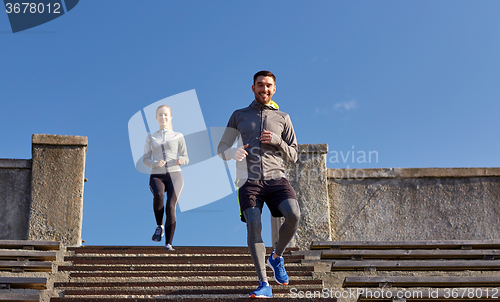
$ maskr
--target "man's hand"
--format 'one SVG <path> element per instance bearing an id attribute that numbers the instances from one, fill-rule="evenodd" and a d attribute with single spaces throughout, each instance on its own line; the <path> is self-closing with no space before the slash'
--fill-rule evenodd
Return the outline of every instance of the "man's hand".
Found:
<path id="1" fill-rule="evenodd" d="M 165 166 L 166 162 L 167 161 L 161 160 L 157 162 L 156 167 L 161 167 Z"/>
<path id="2" fill-rule="evenodd" d="M 179 157 L 179 159 L 178 157 L 175 163 L 175 164 L 180 166 L 184 164 L 184 163 L 183 159 Z"/>
<path id="3" fill-rule="evenodd" d="M 266 130 L 262 130 L 264 131 L 261 134 L 260 141 L 263 143 L 271 143 L 272 138 L 273 134 L 272 132 Z"/>
<path id="4" fill-rule="evenodd" d="M 239 148 L 238 148 L 234 156 L 234 159 L 238 161 L 242 161 L 248 154 L 247 151 L 243 150 L 249 146 L 249 144 L 247 144 L 243 146 Z"/>

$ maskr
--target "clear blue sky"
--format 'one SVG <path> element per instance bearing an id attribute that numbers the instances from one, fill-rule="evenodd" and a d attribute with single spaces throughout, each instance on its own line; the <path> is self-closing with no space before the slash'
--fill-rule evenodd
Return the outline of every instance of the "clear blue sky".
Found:
<path id="1" fill-rule="evenodd" d="M 223 127 L 234 110 L 248 105 L 253 99 L 251 88 L 253 73 L 264 69 L 273 71 L 277 77 L 277 91 L 273 99 L 291 116 L 299 143 L 328 143 L 329 151 L 328 168 L 423 167 L 500 167 L 498 130 L 500 106 L 500 1 L 373 1 L 189 1 L 83 0 L 68 14 L 40 26 L 13 35 L 6 13 L 0 13 L 0 127 L 0 158 L 31 159 L 31 134 L 38 133 L 87 136 L 89 140 L 84 197 L 83 237 L 88 245 L 153 245 L 150 239 L 155 226 L 147 175 L 135 171 L 129 142 L 127 125 L 130 118 L 143 107 L 176 94 L 195 88 L 207 127 Z M 179 213 L 174 245 L 246 245 L 245 225 L 239 221 L 236 197 L 232 195 L 198 209 Z M 353 151 L 378 152 L 378 159 L 360 163 L 333 158 L 333 153 Z M 269 215 L 265 214 L 264 241 L 270 247 Z"/>

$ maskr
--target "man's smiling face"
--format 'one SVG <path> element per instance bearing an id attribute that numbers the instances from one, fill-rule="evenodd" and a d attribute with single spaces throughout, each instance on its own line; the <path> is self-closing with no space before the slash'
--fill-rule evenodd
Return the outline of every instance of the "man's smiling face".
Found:
<path id="1" fill-rule="evenodd" d="M 259 76 L 252 87 L 252 91 L 254 92 L 255 96 L 255 100 L 260 103 L 265 105 L 269 104 L 276 90 L 276 88 L 275 83 L 273 78 L 269 76 Z"/>

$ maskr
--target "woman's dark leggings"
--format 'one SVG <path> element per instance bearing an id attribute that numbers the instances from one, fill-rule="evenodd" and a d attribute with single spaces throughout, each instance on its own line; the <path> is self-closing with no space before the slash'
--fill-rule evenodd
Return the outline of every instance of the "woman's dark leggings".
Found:
<path id="1" fill-rule="evenodd" d="M 176 225 L 176 216 L 175 212 L 177 203 L 182 192 L 183 184 L 182 172 L 178 171 L 164 174 L 154 174 L 150 176 L 150 188 L 153 195 L 153 208 L 157 225 L 163 225 L 163 213 L 166 212 L 165 233 L 165 240 L 166 244 L 172 244 L 174 234 Z M 166 208 L 164 204 L 165 191 L 167 193 Z"/>

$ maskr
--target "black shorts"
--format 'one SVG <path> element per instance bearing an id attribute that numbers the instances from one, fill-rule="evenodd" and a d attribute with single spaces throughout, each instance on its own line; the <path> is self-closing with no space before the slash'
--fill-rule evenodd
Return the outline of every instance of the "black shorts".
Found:
<path id="1" fill-rule="evenodd" d="M 296 194 L 294 190 L 286 178 L 282 178 L 275 180 L 248 180 L 237 190 L 237 194 L 240 208 L 240 216 L 242 221 L 245 222 L 243 211 L 251 207 L 258 207 L 262 213 L 263 204 L 266 203 L 273 217 L 282 217 L 283 215 L 278 208 L 281 202 L 287 199 L 297 199 Z"/>

